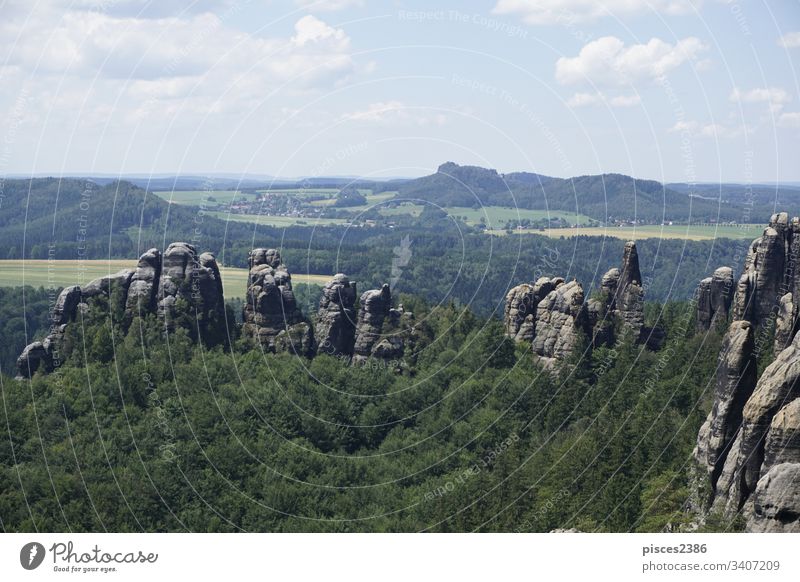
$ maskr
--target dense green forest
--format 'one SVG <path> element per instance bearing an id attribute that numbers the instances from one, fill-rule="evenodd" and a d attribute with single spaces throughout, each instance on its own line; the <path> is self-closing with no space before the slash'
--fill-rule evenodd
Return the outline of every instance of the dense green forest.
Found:
<path id="1" fill-rule="evenodd" d="M 612 348 L 577 351 L 556 376 L 536 368 L 529 353 L 504 337 L 502 325 L 454 304 L 430 307 L 414 297 L 401 298 L 416 314 L 420 338 L 399 374 L 374 360 L 360 366 L 322 355 L 311 361 L 288 355 L 262 354 L 231 328 L 230 348 L 195 345 L 184 328 L 167 334 L 155 316 L 135 321 L 125 336 L 97 310 L 67 330 L 65 363 L 56 372 L 19 383 L 2 374 L 3 421 L 8 437 L 0 440 L 0 527 L 7 531 L 545 531 L 558 527 L 576 527 L 585 531 L 658 531 L 682 524 L 689 493 L 687 472 L 697 431 L 708 410 L 720 338 L 717 332 L 693 335 L 692 306 L 686 302 L 647 307 L 648 323 L 660 322 L 667 334 L 664 350 L 654 353 L 623 338 Z M 19 300 L 17 295 L 5 294 L 2 308 Z"/>

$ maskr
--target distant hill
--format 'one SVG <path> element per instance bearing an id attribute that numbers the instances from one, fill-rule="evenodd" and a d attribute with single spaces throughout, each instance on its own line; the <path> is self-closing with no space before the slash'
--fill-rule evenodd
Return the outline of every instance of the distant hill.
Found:
<path id="1" fill-rule="evenodd" d="M 439 167 L 435 174 L 392 185 L 398 192 L 397 198 L 423 201 L 442 206 L 509 206 L 529 209 L 566 211 L 587 215 L 600 221 L 639 220 L 656 223 L 664 221 L 697 222 L 740 222 L 745 215 L 749 222 L 766 222 L 772 210 L 764 204 L 757 205 L 750 214 L 745 214 L 745 199 L 731 196 L 728 200 L 694 197 L 655 181 L 638 179 L 619 174 L 588 175 L 564 179 L 529 173 L 500 174 L 495 170 L 472 166 L 462 166 L 448 161 Z"/>

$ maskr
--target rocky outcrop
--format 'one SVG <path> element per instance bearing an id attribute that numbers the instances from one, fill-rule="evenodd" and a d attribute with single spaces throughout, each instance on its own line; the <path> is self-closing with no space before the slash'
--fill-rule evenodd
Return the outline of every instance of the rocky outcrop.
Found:
<path id="1" fill-rule="evenodd" d="M 345 274 L 337 274 L 323 288 L 316 324 L 316 334 L 318 345 L 318 352 L 333 356 L 352 356 L 355 339 L 356 312 L 354 308 L 356 301 L 356 283 L 350 281 Z"/>
<path id="2" fill-rule="evenodd" d="M 774 353 L 778 353 L 787 347 L 790 343 L 796 332 L 795 308 L 792 293 L 786 293 L 781 299 L 776 313 L 774 346 Z"/>
<path id="3" fill-rule="evenodd" d="M 753 495 L 753 509 L 751 517 L 747 521 L 746 531 L 757 533 L 800 533 L 800 475 L 800 463 L 786 463 L 773 466 L 759 481 L 756 490 Z"/>
<path id="4" fill-rule="evenodd" d="M 134 317 L 157 313 L 170 326 L 181 315 L 188 316 L 190 334 L 199 328 L 202 339 L 218 344 L 224 332 L 224 298 L 220 272 L 213 254 L 207 253 L 198 256 L 195 246 L 181 242 L 170 244 L 163 255 L 155 247 L 142 254 L 135 270 L 127 269 L 94 280 L 84 286 L 71 286 L 63 289 L 54 303 L 49 334 L 41 341 L 33 342 L 25 348 L 17 360 L 18 378 L 28 378 L 38 370 L 49 372 L 58 366 L 60 361 L 59 348 L 67 326 L 78 317 L 78 313 L 89 313 L 98 306 L 108 310 L 112 321 L 127 329 Z"/>
<path id="5" fill-rule="evenodd" d="M 531 343 L 533 352 L 539 361 L 548 366 L 572 353 L 577 345 L 585 339 L 593 347 L 610 346 L 615 343 L 615 329 L 617 321 L 637 341 L 642 341 L 654 349 L 658 349 L 664 338 L 662 329 L 644 329 L 644 295 L 636 245 L 631 241 L 624 246 L 622 268 L 611 268 L 603 277 L 597 295 L 584 303 L 584 290 L 578 281 L 565 283 L 563 278 L 541 278 L 535 283 L 524 283 L 511 289 L 506 296 L 504 323 L 506 335 L 519 342 Z"/>
<path id="6" fill-rule="evenodd" d="M 800 463 L 800 398 L 797 398 L 784 407 L 773 417 L 765 445 L 764 460 L 762 466 L 762 474 L 773 466 L 783 463 Z"/>
<path id="7" fill-rule="evenodd" d="M 707 331 L 718 323 L 726 322 L 727 320 L 734 292 L 734 281 L 733 270 L 729 267 L 720 267 L 714 271 L 713 275 L 700 281 L 696 294 L 696 324 L 698 331 Z"/>
<path id="8" fill-rule="evenodd" d="M 131 279 L 126 300 L 126 318 L 131 318 L 136 315 L 143 316 L 155 310 L 158 285 L 161 274 L 161 252 L 153 247 L 140 256 L 136 269 Z"/>
<path id="9" fill-rule="evenodd" d="M 715 384 L 714 402 L 713 407 L 699 433 L 695 453 L 695 457 L 708 473 L 713 491 L 731 445 L 741 426 L 743 409 L 756 386 L 757 372 L 757 363 L 754 354 L 754 341 L 753 326 L 747 321 L 737 321 L 732 324 L 724 339 Z"/>
<path id="10" fill-rule="evenodd" d="M 751 243 L 745 262 L 744 270 L 737 284 L 736 293 L 733 300 L 733 311 L 734 319 L 745 319 L 759 327 L 772 325 L 772 319 L 784 300 L 787 294 L 797 295 L 800 291 L 800 274 L 797 269 L 797 262 L 800 258 L 800 220 L 793 217 L 790 221 L 787 213 L 783 212 L 772 216 L 769 224 L 761 236 Z M 784 325 L 794 329 L 797 318 L 797 301 L 789 299 L 793 303 L 791 317 L 784 318 Z"/>
<path id="11" fill-rule="evenodd" d="M 370 290 L 363 293 L 360 299 L 360 307 L 357 320 L 353 353 L 354 361 L 360 361 L 372 355 L 373 349 L 381 339 L 381 334 L 385 320 L 388 318 L 391 307 L 391 293 L 388 284 L 384 284 L 380 290 Z"/>
<path id="12" fill-rule="evenodd" d="M 172 327 L 174 320 L 184 314 L 193 320 L 192 328 L 199 328 L 202 337 L 207 338 L 212 333 L 218 335 L 225 318 L 221 276 L 215 257 L 210 252 L 198 256 L 196 247 L 188 243 L 178 242 L 169 245 L 161 257 L 161 274 L 156 291 L 157 311 L 168 326 Z"/>
<path id="13" fill-rule="evenodd" d="M 291 275 L 281 261 L 280 253 L 276 250 L 259 248 L 250 252 L 248 261 L 249 269 L 246 301 L 243 313 L 243 334 L 253 338 L 265 349 L 270 352 L 285 351 L 310 357 L 314 353 L 315 345 L 312 327 L 298 307 L 292 288 Z"/>
<path id="14" fill-rule="evenodd" d="M 553 364 L 555 360 L 560 360 L 569 356 L 582 338 L 586 336 L 586 331 L 583 326 L 582 314 L 584 309 L 584 293 L 580 283 L 574 280 L 566 284 L 562 279 L 558 278 L 551 281 L 554 287 L 537 305 L 534 337 L 532 345 L 533 351 L 542 363 L 549 366 Z"/>
<path id="15" fill-rule="evenodd" d="M 522 284 L 511 289 L 506 297 L 504 320 L 506 335 L 518 341 L 532 342 L 535 334 L 535 328 L 536 312 L 539 302 L 554 289 L 554 281 L 546 277 L 542 277 L 533 284 Z"/>
<path id="16" fill-rule="evenodd" d="M 623 256 L 623 263 L 617 286 L 613 308 L 625 324 L 638 336 L 644 324 L 644 292 L 638 257 L 638 253 L 635 242 L 630 241 L 625 244 Z"/>

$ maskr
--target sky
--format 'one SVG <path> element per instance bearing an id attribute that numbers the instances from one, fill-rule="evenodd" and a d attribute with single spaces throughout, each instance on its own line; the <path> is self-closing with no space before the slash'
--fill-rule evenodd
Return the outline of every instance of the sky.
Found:
<path id="1" fill-rule="evenodd" d="M 753 182 L 800 181 L 800 83 L 800 3 L 796 0 L 489 0 L 425 2 L 421 0 L 213 0 L 196 2 L 171 0 L 0 0 L 0 176 L 27 174 L 251 174 L 287 177 L 349 175 L 375 178 L 431 174 L 444 161 L 564 177 L 612 172 L 669 182 Z"/>

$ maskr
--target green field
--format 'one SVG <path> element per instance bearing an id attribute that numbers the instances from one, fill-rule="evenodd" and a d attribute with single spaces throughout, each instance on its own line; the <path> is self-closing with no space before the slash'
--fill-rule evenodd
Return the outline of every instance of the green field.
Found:
<path id="1" fill-rule="evenodd" d="M 596 227 L 554 228 L 541 230 L 531 229 L 515 230 L 514 233 L 529 234 L 536 234 L 553 238 L 580 236 L 602 236 L 627 240 L 640 240 L 650 238 L 679 239 L 700 241 L 705 240 L 723 239 L 752 240 L 762 234 L 764 226 L 759 224 L 745 224 L 737 226 L 689 225 L 679 225 L 663 226 L 651 225 L 632 227 Z M 507 234 L 504 229 L 486 230 L 488 234 L 503 236 Z"/>
<path id="2" fill-rule="evenodd" d="M 137 260 L 58 260 L 51 262 L 44 260 L 0 260 L 0 287 L 9 287 L 27 285 L 38 287 L 63 287 L 76 284 L 81 285 L 108 274 L 112 274 L 124 268 L 135 268 Z M 243 298 L 246 291 L 247 269 L 222 267 L 221 272 L 223 282 L 225 298 Z M 323 285 L 331 279 L 331 275 L 292 273 L 292 283 L 306 283 Z"/>
<path id="3" fill-rule="evenodd" d="M 192 191 L 170 191 L 152 192 L 158 197 L 175 204 L 199 206 L 204 203 L 209 203 L 213 204 L 220 203 L 229 203 L 235 201 L 256 200 L 256 195 L 249 193 L 244 193 L 232 190 L 194 190 Z M 213 200 L 208 200 L 210 196 Z"/>
<path id="4" fill-rule="evenodd" d="M 224 220 L 239 222 L 253 223 L 264 226 L 284 227 L 291 226 L 296 226 L 321 227 L 335 225 L 346 225 L 352 222 L 347 219 L 329 219 L 309 217 L 292 217 L 260 215 L 240 214 L 229 214 L 226 212 L 207 212 L 208 215 Z"/>
<path id="5" fill-rule="evenodd" d="M 567 212 L 523 209 L 495 206 L 486 206 L 481 208 L 457 207 L 448 207 L 444 210 L 451 216 L 465 217 L 465 223 L 472 225 L 478 225 L 483 217 L 487 228 L 502 228 L 510 220 L 518 220 L 527 219 L 531 220 L 554 219 L 563 219 L 571 224 L 590 224 L 591 218 L 584 215 Z"/>

